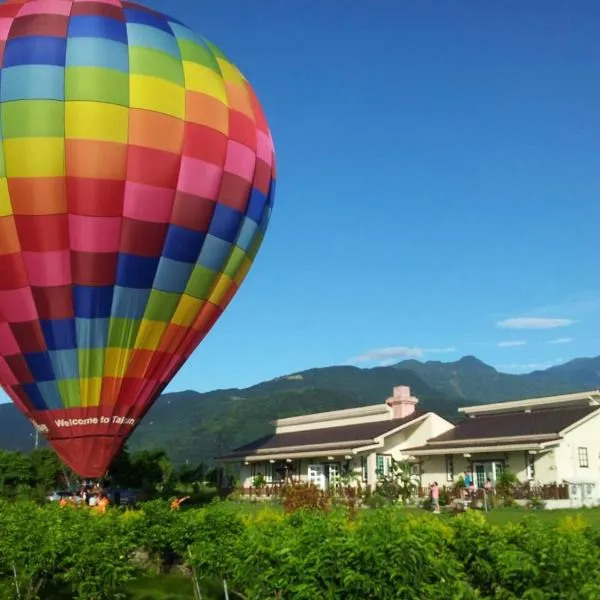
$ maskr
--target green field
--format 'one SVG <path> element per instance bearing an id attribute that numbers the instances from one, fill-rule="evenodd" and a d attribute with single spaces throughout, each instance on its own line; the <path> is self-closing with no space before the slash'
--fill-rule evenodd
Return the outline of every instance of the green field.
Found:
<path id="1" fill-rule="evenodd" d="M 190 566 L 200 581 L 202 600 L 222 600 L 222 579 L 227 579 L 231 600 L 261 600 L 271 598 L 298 600 L 334 599 L 355 600 L 384 600 L 434 598 L 458 600 L 563 600 L 598 600 L 600 596 L 600 509 L 548 511 L 506 507 L 485 513 L 473 510 L 454 516 L 448 513 L 437 515 L 422 509 L 394 507 L 353 511 L 343 507 L 285 512 L 280 504 L 216 502 L 206 507 L 172 511 L 166 501 L 147 502 L 138 510 L 109 510 L 104 516 L 84 508 L 62 509 L 56 506 L 0 500 L 0 598 L 55 600 L 182 600 L 195 598 Z"/>

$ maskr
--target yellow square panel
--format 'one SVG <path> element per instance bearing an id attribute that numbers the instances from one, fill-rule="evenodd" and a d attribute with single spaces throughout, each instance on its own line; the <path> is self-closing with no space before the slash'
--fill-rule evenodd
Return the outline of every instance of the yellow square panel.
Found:
<path id="1" fill-rule="evenodd" d="M 126 373 L 132 351 L 129 349 L 108 347 L 106 351 L 104 366 L 104 377 L 123 378 Z"/>
<path id="2" fill-rule="evenodd" d="M 201 65 L 187 61 L 183 61 L 186 89 L 190 91 L 200 92 L 217 99 L 227 105 L 227 97 L 226 88 L 223 79 L 214 71 Z"/>
<path id="3" fill-rule="evenodd" d="M 60 138 L 16 138 L 2 140 L 4 148 L 6 171 L 8 177 L 55 177 L 64 176 L 65 172 L 64 150 L 65 146 L 64 139 Z"/>
<path id="4" fill-rule="evenodd" d="M 225 275 L 221 275 L 218 281 L 214 287 L 212 292 L 208 300 L 211 303 L 219 306 L 223 298 L 233 283 L 232 279 Z"/>
<path id="5" fill-rule="evenodd" d="M 94 378 L 80 379 L 80 390 L 81 406 L 85 407 L 94 406 L 98 406 L 100 403 L 102 383 L 103 379 L 99 377 Z"/>
<path id="6" fill-rule="evenodd" d="M 123 143 L 128 143 L 128 132 L 129 108 L 108 103 L 81 101 L 67 101 L 65 111 L 65 138 L 109 141 Z"/>
<path id="7" fill-rule="evenodd" d="M 233 82 L 239 85 L 244 85 L 244 78 L 240 72 L 236 67 L 226 60 L 221 58 L 217 58 L 217 62 L 220 70 L 224 79 L 229 82 Z"/>
<path id="8" fill-rule="evenodd" d="M 4 176 L 0 180 L 0 217 L 8 216 L 13 214 L 12 205 L 10 199 L 7 180 Z"/>
<path id="9" fill-rule="evenodd" d="M 143 319 L 140 326 L 135 344 L 135 349 L 156 350 L 159 348 L 162 336 L 163 336 L 168 326 L 168 323 Z"/>
<path id="10" fill-rule="evenodd" d="M 182 295 L 176 310 L 171 320 L 172 324 L 180 326 L 188 327 L 192 326 L 201 308 L 205 302 L 204 300 L 196 299 L 186 294 Z"/>
<path id="11" fill-rule="evenodd" d="M 242 283 L 249 271 L 252 265 L 252 261 L 248 258 L 246 256 L 243 260 L 242 264 L 235 275 L 234 280 L 239 286 Z"/>
<path id="12" fill-rule="evenodd" d="M 149 110 L 173 116 L 181 119 L 185 118 L 185 89 L 181 86 L 174 83 L 151 76 L 130 74 L 130 107 Z"/>

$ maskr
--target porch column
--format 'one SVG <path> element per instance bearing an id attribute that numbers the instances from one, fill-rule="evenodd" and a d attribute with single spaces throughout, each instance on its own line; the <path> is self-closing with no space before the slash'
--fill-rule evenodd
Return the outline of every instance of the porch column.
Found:
<path id="1" fill-rule="evenodd" d="M 377 480 L 376 465 L 376 452 L 374 451 L 367 456 L 367 475 L 368 485 L 372 491 L 374 490 L 376 485 Z"/>

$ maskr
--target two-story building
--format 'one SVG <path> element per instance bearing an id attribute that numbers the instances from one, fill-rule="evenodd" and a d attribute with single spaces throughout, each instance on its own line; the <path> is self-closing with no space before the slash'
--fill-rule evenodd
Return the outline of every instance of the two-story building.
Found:
<path id="1" fill-rule="evenodd" d="M 268 484 L 282 483 L 287 480 L 311 482 L 324 489 L 344 474 L 353 473 L 355 478 L 362 486 L 374 487 L 377 481 L 377 473 L 386 473 L 392 458 L 403 461 L 405 447 L 421 447 L 430 439 L 436 437 L 453 428 L 451 423 L 431 412 L 420 412 L 416 410 L 418 399 L 412 395 L 408 386 L 399 386 L 394 388 L 392 396 L 382 403 L 363 407 L 305 415 L 276 420 L 273 434 L 236 449 L 230 455 L 219 457 L 220 462 L 241 463 L 240 479 L 243 487 L 251 487 L 259 473 Z"/>

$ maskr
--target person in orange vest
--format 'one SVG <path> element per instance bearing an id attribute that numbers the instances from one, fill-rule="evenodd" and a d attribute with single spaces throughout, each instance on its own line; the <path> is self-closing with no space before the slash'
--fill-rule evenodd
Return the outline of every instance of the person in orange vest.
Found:
<path id="1" fill-rule="evenodd" d="M 108 506 L 109 506 L 110 502 L 107 496 L 103 493 L 101 493 L 99 499 L 97 503 L 97 510 L 101 513 L 105 513 Z"/>
<path id="2" fill-rule="evenodd" d="M 185 500 L 189 499 L 189 495 L 185 497 L 181 498 L 180 499 L 176 498 L 173 499 L 170 506 L 172 510 L 177 510 L 180 508 L 181 502 L 182 504 Z"/>

